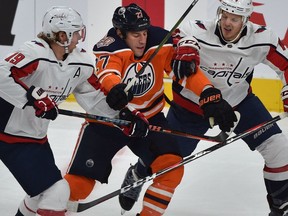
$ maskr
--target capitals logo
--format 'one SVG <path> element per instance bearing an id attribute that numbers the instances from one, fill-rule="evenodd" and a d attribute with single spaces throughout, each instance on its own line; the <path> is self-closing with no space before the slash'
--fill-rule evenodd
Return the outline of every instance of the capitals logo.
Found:
<path id="1" fill-rule="evenodd" d="M 144 69 L 143 73 L 141 72 L 141 74 L 137 77 L 138 79 L 137 80 L 131 88 L 132 91 L 134 96 L 136 97 L 138 96 L 142 96 L 146 93 L 154 86 L 155 80 L 154 70 L 151 64 L 148 64 Z M 134 63 L 127 67 L 127 70 L 125 74 L 123 82 L 128 84 L 139 72 L 143 67 L 143 65 L 146 63 L 144 62 L 140 62 L 138 63 Z"/>

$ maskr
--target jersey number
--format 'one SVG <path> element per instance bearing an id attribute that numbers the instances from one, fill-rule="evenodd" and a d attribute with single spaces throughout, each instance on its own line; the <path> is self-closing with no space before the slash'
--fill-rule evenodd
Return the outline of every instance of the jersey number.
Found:
<path id="1" fill-rule="evenodd" d="M 100 69 L 99 67 L 101 67 L 101 70 L 105 69 L 105 68 L 107 65 L 109 58 L 109 56 L 107 55 L 103 55 L 105 56 L 101 56 L 97 58 L 96 59 L 96 64 L 97 67 L 96 70 L 97 73 Z"/>
<path id="2" fill-rule="evenodd" d="M 21 53 L 14 53 L 14 54 L 10 56 L 5 59 L 6 61 L 15 65 L 25 58 L 25 56 Z"/>

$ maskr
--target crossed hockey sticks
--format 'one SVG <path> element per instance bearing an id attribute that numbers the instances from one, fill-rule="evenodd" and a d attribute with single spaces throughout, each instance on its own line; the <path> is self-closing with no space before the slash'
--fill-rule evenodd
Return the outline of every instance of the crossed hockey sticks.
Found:
<path id="1" fill-rule="evenodd" d="M 125 92 L 129 92 L 128 91 L 137 80 L 139 77 L 144 71 L 146 67 L 147 67 L 154 57 L 171 36 L 176 29 L 183 20 L 188 14 L 191 10 L 196 4 L 198 1 L 199 0 L 194 0 L 191 4 L 182 15 L 172 28 L 167 34 L 165 37 L 158 46 L 149 58 L 144 64 L 143 66 L 136 75 L 127 85 L 125 89 Z"/>
<path id="2" fill-rule="evenodd" d="M 186 133 L 179 131 L 167 129 L 163 129 L 165 128 L 159 126 L 149 125 L 149 130 L 151 131 L 168 134 L 172 135 L 177 136 L 188 138 L 213 142 L 222 142 L 226 140 L 230 133 L 226 133 L 222 131 L 217 135 L 216 136 L 196 135 L 197 134 Z M 59 114 L 76 117 L 90 119 L 96 122 L 101 123 L 112 123 L 119 126 L 127 126 L 132 123 L 131 122 L 126 120 L 111 118 L 101 116 L 97 116 L 97 115 L 78 112 L 74 111 L 59 109 Z"/>
<path id="3" fill-rule="evenodd" d="M 128 185 L 106 195 L 92 201 L 86 203 L 68 202 L 67 209 L 72 212 L 81 212 L 86 210 L 97 205 L 118 195 L 126 192 L 131 189 L 139 186 L 157 177 L 177 168 L 210 153 L 225 146 L 234 142 L 262 129 L 269 127 L 278 121 L 287 117 L 288 113 L 283 113 L 273 118 L 269 121 L 261 123 L 239 134 L 229 138 L 224 141 L 214 145 L 211 147 L 189 156 L 185 158 L 180 162 L 171 166 L 161 170 L 151 175 L 144 178 L 140 179 L 132 184 Z"/>

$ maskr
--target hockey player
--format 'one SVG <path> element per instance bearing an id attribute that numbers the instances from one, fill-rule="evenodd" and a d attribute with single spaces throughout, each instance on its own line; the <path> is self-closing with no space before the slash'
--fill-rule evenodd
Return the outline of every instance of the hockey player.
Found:
<path id="1" fill-rule="evenodd" d="M 259 99 L 253 93 L 250 85 L 253 74 L 254 67 L 259 63 L 263 63 L 271 67 L 279 76 L 282 80 L 284 85 L 281 94 L 284 105 L 284 111 L 288 112 L 288 63 L 287 59 L 288 55 L 287 49 L 271 29 L 251 23 L 249 18 L 253 10 L 252 0 L 222 0 L 217 12 L 217 19 L 213 21 L 188 21 L 182 24 L 176 32 L 179 38 L 193 36 L 198 40 L 200 48 L 200 67 L 216 89 L 221 90 L 224 99 L 228 101 L 241 115 L 241 119 L 234 131 L 237 134 L 242 132 L 260 123 L 271 120 L 271 116 Z M 252 151 L 257 150 L 263 157 L 265 161 L 264 174 L 268 202 L 271 210 L 269 216 L 288 216 L 288 140 L 282 133 L 278 126 L 275 123 L 274 126 L 267 128 L 261 133 L 256 133 L 243 139 Z M 199 132 L 205 133 L 210 126 L 206 118 L 202 118 L 204 105 L 201 98 L 205 93 L 206 95 L 215 94 L 217 90 L 211 89 L 201 94 L 200 98 L 195 94 L 185 88 L 177 82 L 173 82 L 173 102 L 167 115 L 168 123 L 175 129 L 192 133 Z M 185 139 L 177 138 L 181 149 L 181 157 L 189 156 L 194 150 L 199 141 L 190 139 Z M 178 67 L 173 67 L 174 73 L 180 77 L 190 76 L 184 70 L 178 70 Z M 184 65 L 189 64 L 185 61 L 180 61 L 176 59 L 173 65 Z M 136 167 L 140 167 L 141 163 L 137 162 Z"/>
<path id="2" fill-rule="evenodd" d="M 253 93 L 250 85 L 253 74 L 254 67 L 259 63 L 263 63 L 271 67 L 279 76 L 282 79 L 284 86 L 281 93 L 284 104 L 284 111 L 288 112 L 288 87 L 287 83 L 288 79 L 288 51 L 277 36 L 268 28 L 251 23 L 249 18 L 253 10 L 252 0 L 222 0 L 221 5 L 218 9 L 216 21 L 189 21 L 181 25 L 177 32 L 179 37 L 193 36 L 199 41 L 201 58 L 200 67 L 215 87 L 221 90 L 223 96 L 241 115 L 241 119 L 234 132 L 238 134 L 256 125 L 271 119 L 271 116 L 259 99 Z M 264 177 L 267 193 L 267 197 L 271 212 L 268 216 L 277 216 L 288 215 L 288 141 L 276 124 L 261 133 L 255 133 L 243 139 L 252 151 L 257 150 L 263 157 L 265 161 L 264 173 Z M 173 93 L 175 106 L 170 107 L 167 117 L 170 124 L 176 129 L 183 131 L 190 132 L 199 131 L 199 124 L 203 134 L 209 129 L 208 124 L 202 117 L 202 110 L 198 107 L 199 98 L 194 94 L 182 94 L 186 91 L 174 82 L 173 85 Z M 189 144 L 181 139 L 182 155 L 183 157 L 191 154 L 199 141 L 193 140 L 186 140 Z"/>
<path id="3" fill-rule="evenodd" d="M 1 109 L 0 158 L 17 180 L 27 194 L 18 209 L 17 216 L 64 216 L 70 193 L 69 186 L 66 180 L 62 178 L 60 170 L 56 166 L 47 136 L 47 130 L 50 120 L 54 120 L 58 114 L 57 106 L 73 93 L 84 109 L 96 113 L 97 106 L 100 115 L 105 108 L 107 114 L 111 113 L 110 117 L 114 116 L 115 111 L 109 108 L 106 102 L 104 93 L 100 90 L 100 85 L 94 73 L 94 64 L 92 59 L 84 50 L 77 47 L 78 41 L 84 39 L 85 33 L 85 28 L 80 14 L 73 9 L 66 7 L 53 7 L 44 15 L 41 32 L 36 39 L 26 42 L 15 52 L 7 56 L 0 64 L 1 87 L 0 96 Z"/>
<path id="4" fill-rule="evenodd" d="M 123 146 L 127 145 L 148 167 L 134 172 L 135 168 L 131 166 L 121 187 L 132 183 L 143 175 L 147 171 L 151 174 L 176 163 L 182 159 L 174 137 L 150 131 L 147 136 L 148 123 L 164 127 L 168 127 L 167 121 L 162 112 L 165 102 L 164 98 L 163 71 L 173 77 L 171 65 L 172 57 L 177 58 L 174 52 L 172 37 L 167 41 L 147 66 L 142 74 L 138 74 L 138 79 L 126 93 L 127 84 L 134 78 L 164 38 L 168 32 L 162 28 L 151 26 L 149 17 L 144 10 L 135 4 L 131 4 L 127 6 L 117 8 L 114 13 L 112 21 L 114 27 L 109 30 L 107 35 L 94 46 L 96 61 L 97 74 L 102 85 L 107 93 L 107 102 L 114 110 L 120 110 L 120 117 L 131 121 L 131 112 L 125 106 L 134 108 L 133 113 L 144 122 L 147 117 L 146 124 L 139 125 L 138 135 L 129 132 L 126 137 L 118 129 L 89 122 L 83 125 L 78 143 L 68 173 L 64 178 L 70 183 L 71 195 L 71 200 L 85 199 L 91 192 L 97 180 L 106 184 L 111 171 L 111 161 L 113 157 Z M 145 193 L 142 210 L 139 215 L 144 216 L 158 216 L 163 215 L 171 199 L 176 188 L 182 180 L 184 168 L 181 167 L 154 179 L 153 183 L 148 188 Z M 204 88 L 213 87 L 201 71 L 197 71 L 196 63 L 187 67 L 193 75 L 188 78 L 193 84 L 191 88 L 200 94 Z M 141 186 L 118 197 L 124 210 L 130 210 L 137 198 L 132 194 L 135 190 L 137 196 Z M 193 53 L 186 57 L 194 61 L 198 61 L 198 53 L 192 49 Z M 180 47 L 178 51 L 186 48 L 191 50 L 189 43 Z M 228 105 L 226 111 L 234 115 L 232 108 Z M 233 120 L 225 124 L 230 129 L 233 125 Z"/>
<path id="5" fill-rule="evenodd" d="M 125 7 L 119 7 L 115 10 L 112 21 L 114 27 L 109 30 L 107 35 L 95 45 L 93 50 L 96 57 L 96 72 L 102 85 L 107 93 L 107 103 L 115 110 L 120 110 L 120 117 L 127 120 L 138 118 L 142 123 L 137 126 L 135 133 L 133 128 L 123 128 L 124 133 L 117 128 L 89 122 L 83 125 L 72 161 L 65 179 L 69 182 L 71 191 L 70 200 L 85 199 L 93 189 L 96 180 L 102 183 L 107 183 L 112 168 L 111 161 L 115 154 L 126 145 L 150 167 L 152 173 L 176 163 L 182 159 L 179 153 L 175 140 L 171 137 L 148 131 L 149 123 L 167 128 L 167 122 L 162 112 L 165 102 L 163 95 L 163 72 L 171 72 L 170 61 L 173 49 L 171 41 L 165 44 L 158 54 L 147 67 L 144 72 L 128 92 L 124 91 L 127 84 L 138 72 L 167 32 L 162 29 L 150 26 L 149 16 L 139 7 L 135 4 L 131 4 Z M 184 169 L 180 167 L 172 172 L 155 179 L 152 185 L 147 189 L 140 215 L 163 215 L 175 190 L 182 178 Z M 126 106 L 128 102 L 135 110 L 130 111 Z"/>

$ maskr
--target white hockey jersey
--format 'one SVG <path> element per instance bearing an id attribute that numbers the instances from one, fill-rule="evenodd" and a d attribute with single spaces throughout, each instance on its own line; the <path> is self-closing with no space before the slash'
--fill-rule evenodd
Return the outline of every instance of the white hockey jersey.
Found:
<path id="1" fill-rule="evenodd" d="M 106 102 L 106 98 L 94 73 L 93 59 L 83 49 L 77 48 L 63 61 L 57 60 L 52 50 L 44 40 L 40 39 L 27 42 L 16 52 L 6 57 L 4 61 L 0 62 L 0 130 L 0 140 L 10 143 L 27 142 L 43 143 L 48 139 L 46 138 L 49 120 L 36 117 L 34 108 L 31 106 L 26 106 L 27 101 L 26 94 L 27 89 L 32 85 L 43 88 L 48 94 L 58 105 L 62 102 L 73 92 L 77 101 L 86 111 L 99 115 L 103 115 L 107 117 L 113 117 L 116 115 L 115 111 L 111 110 Z"/>
<path id="2" fill-rule="evenodd" d="M 221 39 L 215 19 L 210 21 L 189 21 L 181 25 L 178 33 L 180 37 L 193 36 L 198 39 L 200 47 L 200 67 L 214 86 L 222 91 L 223 97 L 226 100 L 233 106 L 235 106 L 241 102 L 247 95 L 251 89 L 250 84 L 253 74 L 254 67 L 259 63 L 263 63 L 271 67 L 278 75 L 283 82 L 283 84 L 287 84 L 288 80 L 288 51 L 275 34 L 270 29 L 248 22 L 247 27 L 243 31 L 240 40 L 236 43 L 227 43 Z M 176 94 L 185 98 L 182 102 L 187 101 L 198 104 L 199 97 L 192 92 L 184 88 Z"/>

